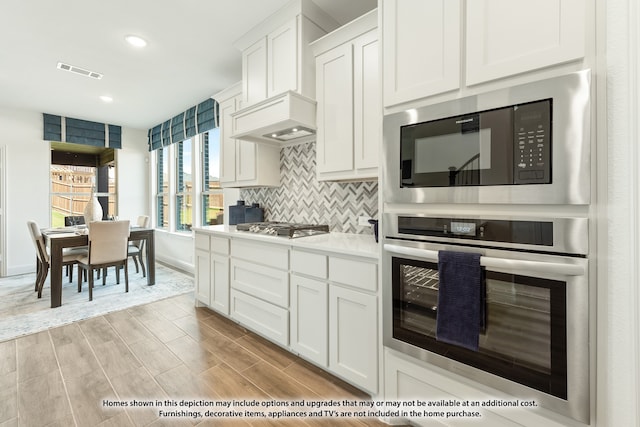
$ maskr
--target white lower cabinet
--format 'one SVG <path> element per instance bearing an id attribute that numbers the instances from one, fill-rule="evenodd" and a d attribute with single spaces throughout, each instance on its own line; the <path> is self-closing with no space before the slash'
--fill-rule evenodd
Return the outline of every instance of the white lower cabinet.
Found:
<path id="1" fill-rule="evenodd" d="M 252 241 L 241 239 L 232 239 L 230 268 L 231 280 L 231 318 L 283 346 L 288 346 L 289 340 L 289 251 L 286 246 Z"/>
<path id="2" fill-rule="evenodd" d="M 194 259 L 195 281 L 195 294 L 197 300 L 223 314 L 229 315 L 229 239 L 215 236 L 210 236 L 204 233 L 195 233 L 195 255 Z"/>
<path id="3" fill-rule="evenodd" d="M 301 355 L 323 367 L 328 367 L 328 286 L 326 282 L 307 278 L 291 274 L 291 316 L 290 323 L 291 345 L 292 349 Z"/>
<path id="4" fill-rule="evenodd" d="M 210 253 L 208 250 L 200 249 L 196 248 L 195 251 L 194 263 L 195 279 L 195 291 L 196 299 L 206 305 L 210 305 L 211 285 L 211 276 Z"/>
<path id="5" fill-rule="evenodd" d="M 384 356 L 384 369 L 385 373 L 384 390 L 385 400 L 411 401 L 416 400 L 437 402 L 442 400 L 465 401 L 484 401 L 499 398 L 510 401 L 513 397 L 487 390 L 473 388 L 463 377 L 455 378 L 436 367 L 428 368 L 425 362 L 420 361 L 385 347 Z M 573 422 L 565 423 L 560 416 L 555 420 L 545 416 L 543 411 L 527 411 L 520 408 L 511 408 L 507 410 L 497 406 L 493 412 L 490 407 L 481 407 L 482 418 L 480 423 L 473 422 L 468 418 L 449 418 L 445 420 L 422 417 L 409 417 L 411 424 L 422 427 L 483 425 L 499 427 L 534 427 L 543 426 L 547 427 L 580 426 L 587 427 L 586 425 Z M 405 424 L 404 420 L 392 420 L 401 422 Z M 470 406 L 469 410 L 477 409 Z"/>
<path id="6" fill-rule="evenodd" d="M 210 306 L 214 309 L 226 315 L 229 315 L 229 259 L 227 255 L 211 254 L 211 287 Z"/>
<path id="7" fill-rule="evenodd" d="M 288 346 L 288 310 L 274 305 L 235 289 L 231 289 L 231 318 L 244 325 L 252 329 L 275 342 L 284 346 Z"/>
<path id="8" fill-rule="evenodd" d="M 380 342 L 378 336 L 378 290 L 377 263 L 375 259 L 319 250 L 300 249 L 292 245 L 277 244 L 237 237 L 227 238 L 196 231 L 195 242 L 196 299 L 248 328 L 373 395 L 378 394 L 378 354 Z"/>
<path id="9" fill-rule="evenodd" d="M 377 392 L 378 380 L 377 296 L 348 289 L 334 285 L 329 286 L 329 366 L 330 370 L 350 381 L 375 394 Z"/>

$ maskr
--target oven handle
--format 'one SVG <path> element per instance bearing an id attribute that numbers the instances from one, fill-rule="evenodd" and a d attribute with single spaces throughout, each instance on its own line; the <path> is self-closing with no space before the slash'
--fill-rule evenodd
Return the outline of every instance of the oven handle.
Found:
<path id="1" fill-rule="evenodd" d="M 582 276 L 586 273 L 583 266 L 572 264 L 566 264 L 534 261 L 518 260 L 481 256 L 480 261 L 480 265 L 488 268 L 495 268 L 534 272 L 537 273 L 549 273 L 567 276 Z M 423 249 L 419 249 L 390 244 L 384 244 L 384 248 L 387 252 L 403 255 L 416 257 L 427 261 L 438 262 L 438 251 Z"/>

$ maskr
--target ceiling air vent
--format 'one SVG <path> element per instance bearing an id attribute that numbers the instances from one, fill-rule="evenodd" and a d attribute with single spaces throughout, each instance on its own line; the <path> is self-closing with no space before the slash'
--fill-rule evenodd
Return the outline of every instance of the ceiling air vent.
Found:
<path id="1" fill-rule="evenodd" d="M 96 79 L 100 79 L 104 76 L 102 74 L 71 65 L 60 62 L 58 62 L 57 67 L 58 69 L 63 70 L 82 75 L 88 77 Z"/>

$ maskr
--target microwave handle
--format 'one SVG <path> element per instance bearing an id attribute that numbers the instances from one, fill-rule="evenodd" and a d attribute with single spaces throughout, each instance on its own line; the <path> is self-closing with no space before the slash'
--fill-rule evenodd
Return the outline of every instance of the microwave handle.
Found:
<path id="1" fill-rule="evenodd" d="M 533 272 L 536 273 L 548 273 L 566 276 L 582 276 L 586 273 L 584 267 L 579 265 L 546 262 L 519 260 L 500 258 L 481 256 L 480 261 L 480 265 L 486 268 L 494 268 Z M 388 252 L 396 254 L 415 257 L 424 260 L 438 263 L 438 251 L 412 248 L 390 244 L 384 244 L 384 249 Z"/>

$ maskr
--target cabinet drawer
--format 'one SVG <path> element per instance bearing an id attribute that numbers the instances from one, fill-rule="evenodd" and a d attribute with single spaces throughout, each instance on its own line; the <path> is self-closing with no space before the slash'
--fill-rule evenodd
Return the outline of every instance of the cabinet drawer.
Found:
<path id="1" fill-rule="evenodd" d="M 231 284 L 232 288 L 240 290 L 253 296 L 278 305 L 282 307 L 287 308 L 289 304 L 289 275 L 287 271 L 283 271 L 245 261 L 231 258 Z"/>
<path id="2" fill-rule="evenodd" d="M 258 263 L 283 270 L 288 270 L 288 248 L 275 244 L 272 245 L 233 239 L 231 242 L 231 255 L 236 258 L 239 258 L 250 261 L 253 263 Z"/>
<path id="3" fill-rule="evenodd" d="M 284 346 L 288 345 L 288 312 L 287 310 L 268 303 L 241 292 L 231 289 L 231 318 L 270 339 Z"/>
<path id="4" fill-rule="evenodd" d="M 210 249 L 210 237 L 208 234 L 200 233 L 195 233 L 195 238 L 194 236 L 195 244 L 195 248 L 207 251 L 211 250 Z"/>
<path id="5" fill-rule="evenodd" d="M 218 254 L 225 255 L 229 255 L 230 251 L 230 244 L 229 239 L 215 236 L 211 236 L 211 251 Z"/>
<path id="6" fill-rule="evenodd" d="M 303 251 L 293 250 L 291 253 L 291 270 L 294 272 L 303 274 L 319 278 L 326 279 L 327 277 L 327 256 Z"/>
<path id="7" fill-rule="evenodd" d="M 373 263 L 349 259 L 329 257 L 329 280 L 339 283 L 374 292 L 377 290 L 377 264 Z"/>

